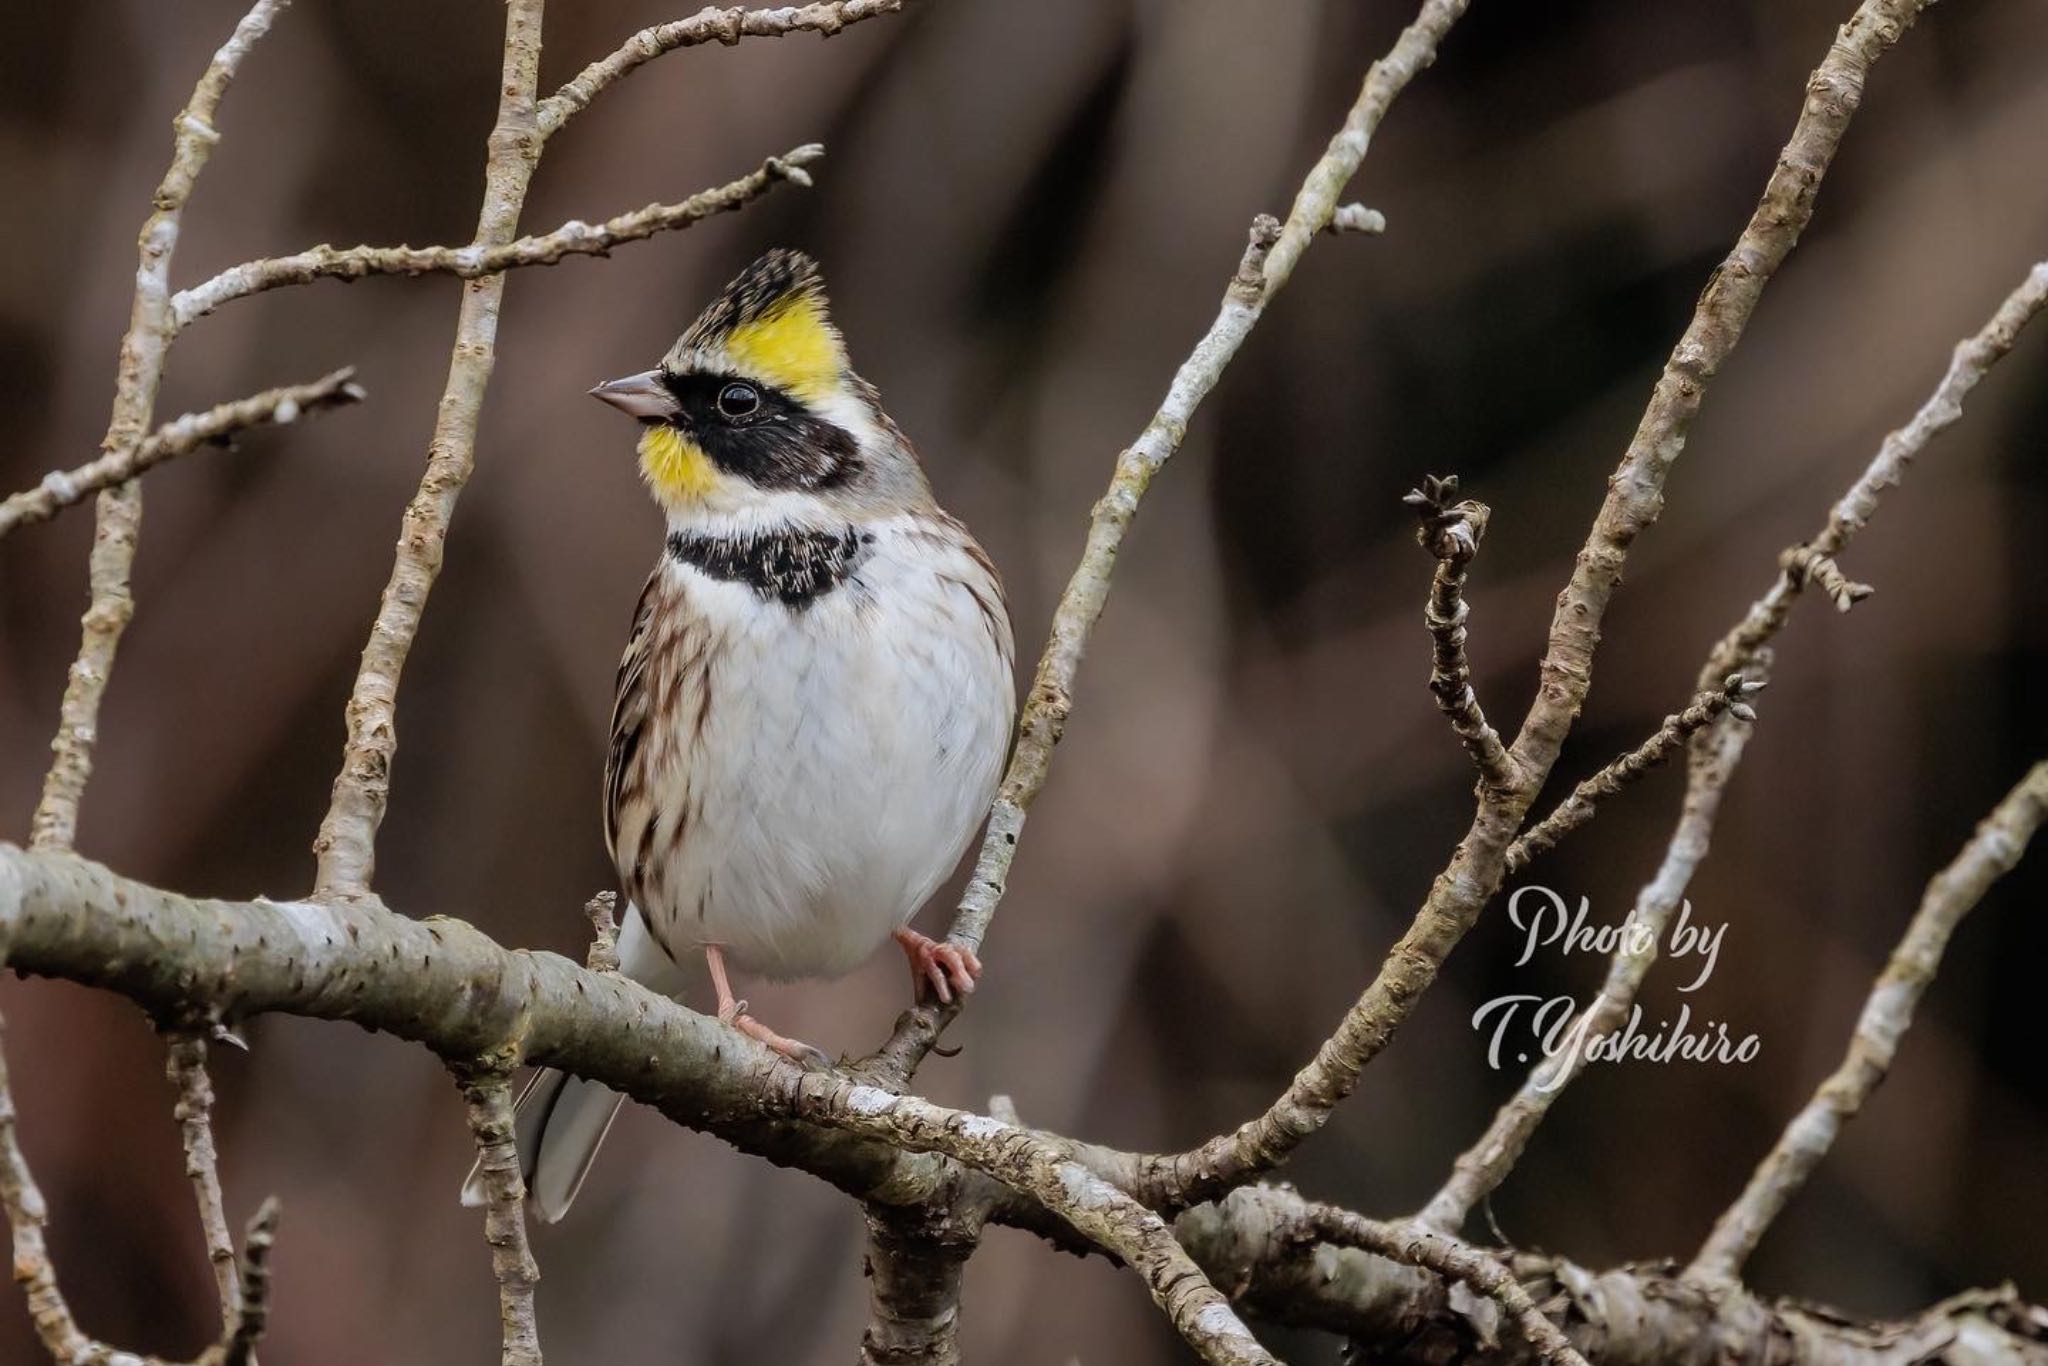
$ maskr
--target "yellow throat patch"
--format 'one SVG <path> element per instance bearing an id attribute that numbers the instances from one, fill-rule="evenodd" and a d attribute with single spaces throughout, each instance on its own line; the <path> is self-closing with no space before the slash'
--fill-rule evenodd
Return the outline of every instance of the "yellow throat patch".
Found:
<path id="1" fill-rule="evenodd" d="M 675 502 L 694 502 L 706 497 L 720 484 L 719 472 L 706 453 L 678 429 L 667 425 L 653 425 L 645 430 L 638 444 L 643 476 L 659 497 Z"/>
<path id="2" fill-rule="evenodd" d="M 816 402 L 828 396 L 837 385 L 846 363 L 843 344 L 818 298 L 805 294 L 796 296 L 757 319 L 737 327 L 723 341 L 723 348 L 743 373 L 753 374 L 805 401 Z"/>

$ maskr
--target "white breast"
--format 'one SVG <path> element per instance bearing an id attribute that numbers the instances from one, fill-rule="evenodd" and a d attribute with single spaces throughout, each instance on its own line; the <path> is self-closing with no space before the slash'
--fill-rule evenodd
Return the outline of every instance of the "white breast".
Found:
<path id="1" fill-rule="evenodd" d="M 634 832 L 636 846 L 661 853 L 641 910 L 674 956 L 718 943 L 737 969 L 778 978 L 839 975 L 860 963 L 909 919 L 956 864 L 985 814 L 1003 762 L 1014 710 L 1010 629 L 998 586 L 955 529 L 918 517 L 900 517 L 863 528 L 875 536 L 851 577 L 799 610 L 762 597 L 744 583 L 721 581 L 671 561 L 664 569 L 708 631 L 708 714 L 649 718 L 660 735 L 650 754 L 648 829 Z"/>

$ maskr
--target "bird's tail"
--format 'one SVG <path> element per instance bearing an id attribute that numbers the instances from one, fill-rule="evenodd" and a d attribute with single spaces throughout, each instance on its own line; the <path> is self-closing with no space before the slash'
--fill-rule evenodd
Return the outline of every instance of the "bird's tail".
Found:
<path id="1" fill-rule="evenodd" d="M 615 1119 L 624 1097 L 600 1084 L 573 1077 L 551 1068 L 535 1072 L 516 1102 L 515 1135 L 530 1208 L 542 1222 L 555 1223 L 566 1214 L 586 1178 L 598 1150 Z M 486 1203 L 479 1164 L 473 1167 L 461 1191 L 462 1204 L 474 1207 Z"/>
<path id="2" fill-rule="evenodd" d="M 515 1135 L 530 1208 L 542 1222 L 556 1223 L 566 1214 L 588 1174 L 594 1158 L 615 1119 L 624 1097 L 603 1085 L 544 1068 L 533 1075 L 516 1101 Z M 638 908 L 629 904 L 622 918 L 616 945 L 622 975 L 677 1000 L 691 983 L 667 952 L 656 942 Z M 462 1204 L 473 1207 L 486 1203 L 479 1169 L 473 1167 L 461 1191 Z"/>

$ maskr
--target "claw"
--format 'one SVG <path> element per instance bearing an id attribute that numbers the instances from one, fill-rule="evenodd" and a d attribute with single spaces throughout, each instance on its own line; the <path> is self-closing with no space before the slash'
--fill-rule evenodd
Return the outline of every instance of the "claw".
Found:
<path id="1" fill-rule="evenodd" d="M 949 941 L 937 941 L 905 927 L 894 935 L 909 961 L 916 1000 L 924 1000 L 927 988 L 942 1004 L 951 1004 L 956 991 L 962 995 L 972 994 L 982 970 L 982 964 L 971 948 Z"/>

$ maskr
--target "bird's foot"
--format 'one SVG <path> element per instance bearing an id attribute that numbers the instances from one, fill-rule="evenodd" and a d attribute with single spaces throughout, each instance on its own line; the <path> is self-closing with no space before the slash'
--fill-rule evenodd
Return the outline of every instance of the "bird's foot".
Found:
<path id="1" fill-rule="evenodd" d="M 727 1001 L 719 1009 L 718 1018 L 724 1023 L 789 1059 L 813 1070 L 829 1070 L 832 1066 L 831 1059 L 819 1049 L 806 1043 L 783 1036 L 747 1013 L 747 1001 Z"/>
<path id="2" fill-rule="evenodd" d="M 923 1001 L 929 988 L 941 1003 L 950 1004 L 956 991 L 963 995 L 973 993 L 982 970 L 981 962 L 970 948 L 948 941 L 937 941 L 906 927 L 896 932 L 894 937 L 907 955 L 913 980 L 914 999 Z"/>

